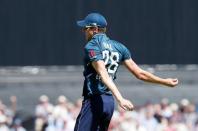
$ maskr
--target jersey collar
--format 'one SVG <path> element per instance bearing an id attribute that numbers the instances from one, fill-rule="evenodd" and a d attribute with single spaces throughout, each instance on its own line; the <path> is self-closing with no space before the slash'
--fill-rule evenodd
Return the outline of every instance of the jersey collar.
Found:
<path id="1" fill-rule="evenodd" d="M 98 36 L 106 36 L 106 34 L 104 33 L 99 33 L 95 34 L 92 38 L 96 38 Z"/>

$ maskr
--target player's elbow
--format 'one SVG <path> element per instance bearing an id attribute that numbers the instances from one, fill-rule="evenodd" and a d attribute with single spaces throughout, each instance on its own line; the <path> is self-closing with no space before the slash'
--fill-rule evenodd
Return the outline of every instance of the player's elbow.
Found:
<path id="1" fill-rule="evenodd" d="M 142 75 L 137 75 L 136 78 L 140 80 L 144 80 L 144 76 Z"/>
<path id="2" fill-rule="evenodd" d="M 146 76 L 145 76 L 144 72 L 138 72 L 140 73 L 136 74 L 136 77 L 137 79 L 145 81 L 146 80 Z"/>

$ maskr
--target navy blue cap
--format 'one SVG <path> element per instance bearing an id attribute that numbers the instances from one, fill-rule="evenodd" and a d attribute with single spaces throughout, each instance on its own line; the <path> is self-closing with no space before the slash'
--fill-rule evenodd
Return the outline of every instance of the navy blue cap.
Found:
<path id="1" fill-rule="evenodd" d="M 84 20 L 77 21 L 77 25 L 81 27 L 91 27 L 95 26 L 102 27 L 102 28 L 107 26 L 107 22 L 105 18 L 105 17 L 98 13 L 91 13 L 87 15 L 84 19 Z"/>

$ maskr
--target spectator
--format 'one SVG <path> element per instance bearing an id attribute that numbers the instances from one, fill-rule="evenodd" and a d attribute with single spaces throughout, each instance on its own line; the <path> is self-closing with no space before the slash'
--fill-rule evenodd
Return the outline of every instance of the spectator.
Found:
<path id="1" fill-rule="evenodd" d="M 156 119 L 154 117 L 154 111 L 152 106 L 148 106 L 150 107 L 147 107 L 143 118 L 141 122 L 141 123 L 147 130 L 148 131 L 155 131 L 158 123 Z"/>
<path id="2" fill-rule="evenodd" d="M 20 119 L 15 119 L 11 128 L 10 131 L 26 131 L 26 129 L 22 126 L 21 121 Z"/>
<path id="3" fill-rule="evenodd" d="M 49 98 L 45 95 L 41 95 L 43 96 L 40 96 L 39 100 L 39 104 L 37 106 L 36 104 L 35 116 L 36 114 L 35 126 L 35 130 L 38 131 L 42 131 L 43 129 L 46 125 L 48 120 L 48 117 L 51 113 L 52 115 L 53 109 L 53 105 L 49 102 Z"/>
<path id="4" fill-rule="evenodd" d="M 7 125 L 7 118 L 4 114 L 2 110 L 0 110 L 0 131 L 9 131 L 9 129 Z"/>

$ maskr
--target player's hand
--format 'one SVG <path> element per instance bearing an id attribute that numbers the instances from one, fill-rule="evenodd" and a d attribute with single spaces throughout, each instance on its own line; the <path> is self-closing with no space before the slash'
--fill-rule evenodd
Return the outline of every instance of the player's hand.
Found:
<path id="1" fill-rule="evenodd" d="M 17 97 L 16 96 L 12 96 L 11 95 L 10 100 L 12 103 L 16 103 L 17 101 Z"/>
<path id="2" fill-rule="evenodd" d="M 132 111 L 134 108 L 133 104 L 128 100 L 123 98 L 123 99 L 118 102 L 119 106 L 125 110 L 127 110 Z"/>
<path id="3" fill-rule="evenodd" d="M 166 81 L 166 85 L 170 87 L 176 87 L 174 86 L 178 85 L 178 79 L 176 77 L 175 79 L 171 78 L 167 78 Z"/>

